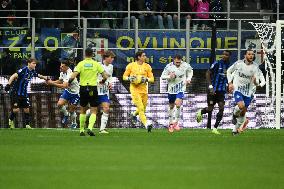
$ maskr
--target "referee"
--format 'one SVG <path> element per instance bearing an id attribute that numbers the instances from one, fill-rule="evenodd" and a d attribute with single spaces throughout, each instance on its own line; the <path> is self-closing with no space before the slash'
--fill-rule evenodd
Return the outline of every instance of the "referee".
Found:
<path id="1" fill-rule="evenodd" d="M 217 129 L 222 119 L 223 115 L 224 108 L 225 102 L 225 96 L 227 89 L 228 82 L 226 74 L 226 72 L 230 65 L 229 59 L 230 59 L 231 52 L 227 50 L 224 50 L 222 55 L 222 59 L 213 63 L 210 68 L 206 73 L 206 78 L 208 83 L 210 84 L 208 88 L 207 99 L 207 101 L 208 107 L 202 109 L 197 112 L 196 117 L 197 122 L 200 123 L 202 120 L 202 115 L 208 113 L 208 116 L 207 129 L 211 129 L 211 122 L 212 112 L 215 104 L 217 103 L 219 108 L 219 112 L 217 113 L 216 120 L 212 133 L 216 134 L 220 134 L 220 133 Z"/>
<path id="2" fill-rule="evenodd" d="M 68 82 L 69 84 L 75 79 L 78 74 L 80 78 L 80 93 L 79 91 L 80 97 L 80 136 L 85 136 L 86 111 L 89 107 L 88 108 L 88 104 L 90 105 L 91 113 L 91 115 L 89 119 L 89 123 L 87 131 L 87 134 L 91 136 L 95 136 L 94 132 L 92 130 L 94 125 L 96 121 L 97 108 L 99 104 L 98 98 L 97 85 L 97 78 L 98 74 L 102 74 L 103 78 L 103 83 L 109 77 L 100 63 L 92 59 L 93 55 L 93 51 L 90 47 L 85 50 L 85 59 L 82 61 L 78 63 L 78 64 L 74 69 L 73 73 L 70 78 Z"/>

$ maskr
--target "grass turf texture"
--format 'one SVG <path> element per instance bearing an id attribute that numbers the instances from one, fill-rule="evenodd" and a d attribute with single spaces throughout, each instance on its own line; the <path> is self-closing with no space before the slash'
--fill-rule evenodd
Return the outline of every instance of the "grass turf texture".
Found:
<path id="1" fill-rule="evenodd" d="M 267 188 L 279 189 L 284 187 L 284 130 L 249 130 L 241 135 L 233 137 L 229 130 L 221 130 L 222 135 L 213 135 L 209 130 L 197 130 L 185 129 L 177 133 L 170 134 L 165 130 L 154 130 L 151 134 L 141 129 L 111 129 L 109 135 L 98 135 L 94 137 L 80 137 L 78 131 L 37 129 L 32 130 L 18 129 L 11 130 L 7 129 L 0 129 L 0 188 L 6 189 L 15 188 L 81 188 L 146 189 L 150 188 L 157 189 L 190 188 L 248 188 L 252 189 Z"/>

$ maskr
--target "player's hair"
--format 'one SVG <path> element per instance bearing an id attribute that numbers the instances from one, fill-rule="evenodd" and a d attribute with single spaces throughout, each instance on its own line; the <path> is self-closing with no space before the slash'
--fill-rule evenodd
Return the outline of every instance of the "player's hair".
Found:
<path id="1" fill-rule="evenodd" d="M 27 63 L 35 62 L 37 65 L 38 61 L 34 58 L 29 58 L 28 60 L 27 58 Z"/>
<path id="2" fill-rule="evenodd" d="M 231 51 L 229 50 L 225 50 L 223 51 L 229 53 L 229 55 L 231 55 Z"/>
<path id="3" fill-rule="evenodd" d="M 109 50 L 105 51 L 103 55 L 102 54 L 103 59 L 110 57 L 115 58 L 116 56 L 113 51 Z"/>
<path id="4" fill-rule="evenodd" d="M 245 54 L 247 54 L 247 52 L 252 51 L 253 51 L 254 54 L 255 52 L 253 49 L 249 48 L 247 49 Z"/>
<path id="5" fill-rule="evenodd" d="M 139 56 L 141 57 L 144 52 L 145 51 L 138 51 L 137 53 L 136 51 L 135 58 L 137 61 Z"/>
<path id="6" fill-rule="evenodd" d="M 93 55 L 93 49 L 91 48 L 87 48 L 85 51 L 85 56 L 90 57 L 94 56 Z"/>
<path id="7" fill-rule="evenodd" d="M 177 54 L 174 56 L 174 60 L 175 59 L 181 60 L 182 58 L 183 57 L 179 54 Z"/>
<path id="8" fill-rule="evenodd" d="M 64 59 L 60 62 L 63 64 L 68 67 L 70 67 L 70 61 L 68 59 Z"/>

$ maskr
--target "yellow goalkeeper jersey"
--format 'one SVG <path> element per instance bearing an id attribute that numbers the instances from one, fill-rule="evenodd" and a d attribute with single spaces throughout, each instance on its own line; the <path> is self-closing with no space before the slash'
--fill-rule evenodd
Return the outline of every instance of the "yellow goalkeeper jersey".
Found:
<path id="1" fill-rule="evenodd" d="M 151 66 L 148 64 L 147 63 L 139 64 L 137 62 L 133 62 L 128 64 L 125 71 L 123 75 L 123 80 L 128 80 L 128 77 L 131 76 L 136 76 L 137 79 L 141 79 L 142 75 L 143 76 L 148 78 L 148 82 L 154 82 L 154 77 L 153 75 Z M 133 93 L 133 92 L 138 93 L 148 93 L 148 87 L 147 83 L 142 83 L 138 82 L 137 84 L 135 83 L 131 83 L 130 86 L 130 92 Z"/>

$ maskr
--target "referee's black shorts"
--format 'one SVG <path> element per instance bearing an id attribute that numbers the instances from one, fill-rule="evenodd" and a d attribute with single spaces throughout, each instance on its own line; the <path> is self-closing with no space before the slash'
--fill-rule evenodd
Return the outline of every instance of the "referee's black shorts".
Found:
<path id="1" fill-rule="evenodd" d="M 86 107 L 89 103 L 91 107 L 95 107 L 99 106 L 98 94 L 97 90 L 97 86 L 80 86 L 80 106 L 85 107 Z"/>
<path id="2" fill-rule="evenodd" d="M 213 106 L 217 103 L 221 102 L 225 102 L 225 93 L 223 92 L 217 91 L 213 94 L 209 92 L 207 94 L 207 102 L 208 106 Z"/>

